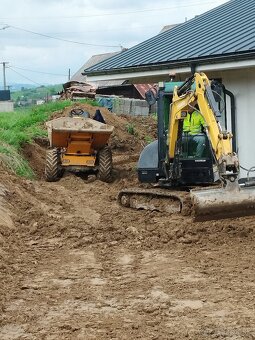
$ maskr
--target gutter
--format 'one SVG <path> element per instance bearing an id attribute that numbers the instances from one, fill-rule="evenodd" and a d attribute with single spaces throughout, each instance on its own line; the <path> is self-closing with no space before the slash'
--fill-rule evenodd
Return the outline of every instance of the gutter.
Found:
<path id="1" fill-rule="evenodd" d="M 126 70 L 126 73 L 119 72 L 99 74 L 87 74 L 87 81 L 91 81 L 116 80 L 130 80 L 134 83 L 141 83 L 141 81 L 150 82 L 150 79 L 154 79 L 153 81 L 158 78 L 163 79 L 169 79 L 170 75 L 184 74 L 185 76 L 194 72 L 194 62 L 193 64 L 171 68 L 170 64 L 167 68 L 167 65 L 164 69 L 154 70 L 144 70 L 142 69 L 133 71 L 131 70 Z M 235 61 L 216 63 L 195 65 L 195 71 L 199 72 L 223 71 L 246 68 L 255 68 L 255 58 L 250 60 Z"/>
<path id="2" fill-rule="evenodd" d="M 221 63 L 226 63 L 242 61 L 246 62 L 250 60 L 254 61 L 255 57 L 255 52 L 249 52 L 247 53 L 233 54 L 222 56 L 223 55 L 218 56 L 201 58 L 184 60 L 180 61 L 173 61 L 165 63 L 158 64 L 144 65 L 140 65 L 133 67 L 114 68 L 107 70 L 93 70 L 86 69 L 82 74 L 90 77 L 92 76 L 121 74 L 141 72 L 157 71 L 167 69 L 190 67 L 192 65 L 199 65 L 196 69 L 197 71 L 200 66 L 205 65 L 213 65 Z M 214 70 L 214 67 L 210 68 Z"/>

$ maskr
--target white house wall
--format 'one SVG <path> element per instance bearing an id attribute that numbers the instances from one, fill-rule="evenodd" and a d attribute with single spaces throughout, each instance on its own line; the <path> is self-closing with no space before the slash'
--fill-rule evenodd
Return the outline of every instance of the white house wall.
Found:
<path id="1" fill-rule="evenodd" d="M 236 107 L 236 120 L 237 148 L 240 164 L 247 169 L 249 169 L 255 165 L 255 68 L 248 68 L 246 69 L 207 73 L 210 78 L 221 78 L 223 83 L 227 89 L 233 93 L 235 97 Z M 247 171 L 241 170 L 241 178 L 247 177 Z M 228 113 L 228 129 L 231 129 L 231 119 Z M 227 111 L 230 113 L 230 102 L 227 100 Z M 251 176 L 255 176 L 253 172 Z"/>

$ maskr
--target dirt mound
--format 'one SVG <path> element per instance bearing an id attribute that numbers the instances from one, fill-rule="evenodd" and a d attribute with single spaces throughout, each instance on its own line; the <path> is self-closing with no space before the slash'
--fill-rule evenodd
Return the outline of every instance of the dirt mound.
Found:
<path id="1" fill-rule="evenodd" d="M 26 158 L 29 163 L 30 166 L 33 170 L 35 174 L 38 179 L 42 179 L 44 175 L 45 162 L 46 148 L 45 144 L 43 145 L 38 144 L 38 140 L 37 142 L 29 143 L 24 144 L 22 150 L 22 155 Z"/>
<path id="2" fill-rule="evenodd" d="M 156 121 L 152 117 L 134 116 L 123 115 L 119 116 L 114 113 L 109 112 L 109 110 L 103 107 L 99 107 L 88 104 L 82 104 L 75 104 L 61 111 L 55 112 L 50 119 L 54 119 L 63 116 L 68 116 L 71 110 L 75 108 L 80 108 L 89 113 L 90 119 L 94 116 L 96 109 L 99 109 L 103 116 L 107 124 L 111 125 L 115 127 L 115 129 L 111 137 L 110 144 L 113 150 L 120 151 L 129 151 L 139 153 L 147 143 L 151 141 L 156 139 L 157 132 L 157 128 Z"/>

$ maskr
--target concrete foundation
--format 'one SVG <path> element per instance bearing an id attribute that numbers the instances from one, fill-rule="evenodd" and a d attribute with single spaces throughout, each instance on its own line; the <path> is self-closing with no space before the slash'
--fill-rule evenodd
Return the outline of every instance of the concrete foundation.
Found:
<path id="1" fill-rule="evenodd" d="M 14 103 L 11 101 L 0 101 L 0 112 L 13 112 L 14 110 Z"/>
<path id="2" fill-rule="evenodd" d="M 124 114 L 131 115 L 135 116 L 140 115 L 146 116 L 149 115 L 149 107 L 146 101 L 137 99 L 127 98 L 118 97 L 114 96 L 110 97 L 106 97 L 106 96 L 102 97 L 98 94 L 96 97 L 97 100 L 103 99 L 102 103 L 106 103 L 104 104 L 106 105 L 102 104 L 107 107 L 109 106 L 109 102 L 111 102 L 111 111 L 117 114 L 118 115 Z"/>

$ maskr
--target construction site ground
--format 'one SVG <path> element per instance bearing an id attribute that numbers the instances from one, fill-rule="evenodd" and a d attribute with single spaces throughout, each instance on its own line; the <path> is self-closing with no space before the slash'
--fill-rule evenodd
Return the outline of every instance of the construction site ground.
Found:
<path id="1" fill-rule="evenodd" d="M 1 165 L 0 246 L 0 339 L 87 339 L 178 339 L 206 340 L 210 339 L 247 340 L 255 339 L 255 221 L 254 217 L 248 217 L 193 223 L 192 217 L 147 211 L 137 211 L 119 206 L 115 198 L 121 188 L 138 186 L 135 168 L 139 153 L 149 139 L 155 137 L 156 122 L 151 118 L 132 118 L 116 116 L 102 109 L 103 114 L 109 124 L 115 125 L 115 131 L 111 142 L 114 158 L 114 182 L 109 184 L 98 181 L 92 176 L 86 177 L 66 173 L 59 182 L 47 183 L 43 177 L 45 151 L 47 144 L 44 138 L 24 147 L 23 151 L 37 175 L 35 180 L 22 179 L 9 172 Z M 92 114 L 95 108 L 83 105 Z M 67 113 L 57 112 L 54 117 Z M 134 131 L 129 134 L 131 125 Z"/>

